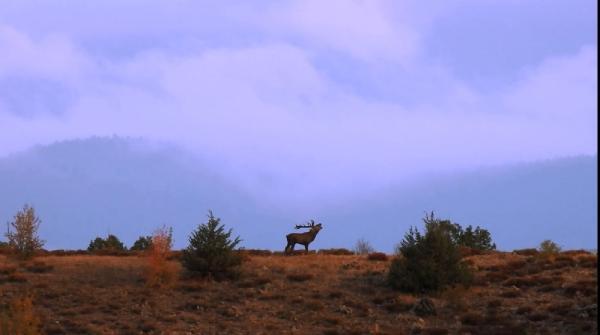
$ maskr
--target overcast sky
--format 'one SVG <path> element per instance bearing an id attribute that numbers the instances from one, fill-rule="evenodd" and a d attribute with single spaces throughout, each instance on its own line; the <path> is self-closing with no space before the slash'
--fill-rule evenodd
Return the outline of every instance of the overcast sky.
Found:
<path id="1" fill-rule="evenodd" d="M 176 0 L 154 1 L 6 1 L 0 2 L 0 156 L 60 140 L 93 136 L 129 136 L 174 143 L 219 163 L 220 169 L 252 187 L 270 186 L 309 192 L 316 184 L 326 192 L 362 187 L 377 187 L 430 172 L 441 172 L 575 155 L 597 153 L 597 2 L 580 0 L 362 1 L 196 1 Z"/>

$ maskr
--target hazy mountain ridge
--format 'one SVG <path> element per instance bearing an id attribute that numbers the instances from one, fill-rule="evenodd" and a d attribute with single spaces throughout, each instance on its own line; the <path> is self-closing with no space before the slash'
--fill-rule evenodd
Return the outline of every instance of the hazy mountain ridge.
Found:
<path id="1" fill-rule="evenodd" d="M 43 221 L 41 231 L 50 248 L 84 248 L 93 237 L 111 232 L 116 234 L 129 244 L 140 235 L 146 235 L 163 223 L 174 227 L 176 246 L 183 247 L 191 230 L 205 219 L 206 210 L 210 209 L 243 238 L 245 247 L 283 249 L 285 235 L 296 222 L 294 217 L 251 196 L 213 171 L 209 163 L 170 146 L 152 146 L 142 140 L 115 138 L 93 138 L 56 143 L 0 159 L 0 219 L 9 220 L 24 203 L 33 203 Z M 324 228 L 313 247 L 351 247 L 358 237 L 366 237 L 378 249 L 390 251 L 411 224 L 420 226 L 424 210 L 433 210 L 462 224 L 482 225 L 491 231 L 500 248 L 510 248 L 535 245 L 545 238 L 550 238 L 568 247 L 593 248 L 597 243 L 597 156 L 569 158 L 480 170 L 466 173 L 436 177 L 409 187 L 393 186 L 377 194 L 309 213 L 324 223 Z M 556 236 L 545 236 L 551 230 Z"/>

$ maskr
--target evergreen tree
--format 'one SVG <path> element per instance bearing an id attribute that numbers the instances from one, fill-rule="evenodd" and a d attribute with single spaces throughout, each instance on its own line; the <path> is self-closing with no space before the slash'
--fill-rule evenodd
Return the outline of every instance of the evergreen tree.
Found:
<path id="1" fill-rule="evenodd" d="M 234 252 L 234 248 L 242 241 L 237 237 L 231 240 L 232 230 L 225 231 L 224 227 L 220 222 L 220 218 L 215 217 L 211 211 L 208 212 L 208 222 L 199 225 L 189 238 L 189 246 L 183 251 L 182 262 L 185 268 L 193 274 L 201 276 L 208 276 L 217 278 L 230 277 L 235 274 L 235 268 L 241 264 L 241 258 L 238 254 Z"/>
<path id="2" fill-rule="evenodd" d="M 152 236 L 140 236 L 134 243 L 130 249 L 130 250 L 135 251 L 142 251 L 147 250 L 151 247 L 152 243 Z"/>
<path id="3" fill-rule="evenodd" d="M 391 263 L 388 275 L 390 285 L 400 290 L 417 293 L 440 290 L 450 285 L 459 284 L 468 284 L 471 277 L 470 269 L 462 262 L 456 239 L 457 226 L 448 223 L 450 221 L 437 219 L 432 215 L 424 217 L 425 233 L 421 234 L 417 228 L 411 227 L 404 237 L 397 249 L 398 256 Z"/>

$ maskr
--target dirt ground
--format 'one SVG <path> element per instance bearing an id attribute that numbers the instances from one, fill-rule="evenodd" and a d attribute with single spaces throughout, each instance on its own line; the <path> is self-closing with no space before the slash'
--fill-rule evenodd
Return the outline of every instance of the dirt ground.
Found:
<path id="1" fill-rule="evenodd" d="M 84 255 L 39 257 L 27 263 L 18 263 L 0 255 L 0 302 L 4 312 L 12 302 L 31 297 L 30 315 L 39 321 L 42 334 L 487 334 L 592 334 L 597 332 L 597 259 L 595 255 L 580 253 L 565 253 L 550 259 L 504 252 L 467 257 L 467 261 L 474 267 L 476 275 L 474 285 L 469 288 L 453 288 L 442 293 L 427 296 L 433 304 L 435 315 L 423 315 L 418 307 L 423 297 L 400 293 L 389 288 L 385 281 L 389 261 L 369 261 L 365 256 L 311 255 L 285 257 L 280 255 L 250 256 L 243 265 L 240 278 L 232 281 L 216 281 L 188 278 L 182 274 L 171 287 L 162 289 L 150 288 L 145 284 L 146 259 L 142 256 L 121 257 Z M 171 261 L 178 272 L 184 273 L 177 261 Z"/>

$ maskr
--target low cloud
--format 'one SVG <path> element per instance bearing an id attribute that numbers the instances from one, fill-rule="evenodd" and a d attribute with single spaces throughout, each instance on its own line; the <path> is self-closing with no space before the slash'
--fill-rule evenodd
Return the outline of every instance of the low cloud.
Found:
<path id="1" fill-rule="evenodd" d="M 149 47 L 126 56 L 112 57 L 94 52 L 66 34 L 54 33 L 35 37 L 6 24 L 0 27 L 0 50 L 7 56 L 0 58 L 0 87 L 12 88 L 0 91 L 0 156 L 40 143 L 80 137 L 122 135 L 176 143 L 212 161 L 215 169 L 261 196 L 298 201 L 310 201 L 374 190 L 429 174 L 570 155 L 596 153 L 597 119 L 597 46 L 587 44 L 571 55 L 551 56 L 520 72 L 518 80 L 492 92 L 484 91 L 455 75 L 452 70 L 424 56 L 422 40 L 427 37 L 422 24 L 389 16 L 389 3 L 363 2 L 327 2 L 325 9 L 316 2 L 293 2 L 284 6 L 275 6 L 255 17 L 267 20 L 263 24 L 243 22 L 255 26 L 258 36 L 253 42 L 236 45 L 200 47 L 194 39 L 186 40 L 190 48 Z M 362 72 L 365 82 L 347 82 L 329 61 L 332 56 L 341 61 L 345 72 Z M 395 90 L 412 99 L 383 97 Z M 346 14 L 334 20 L 334 13 Z"/>

